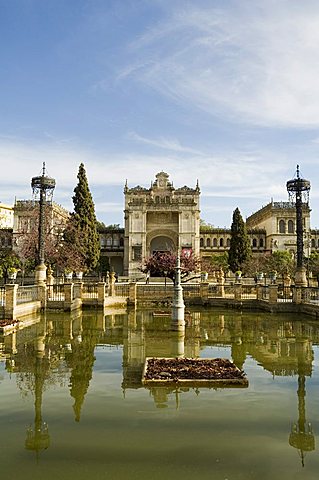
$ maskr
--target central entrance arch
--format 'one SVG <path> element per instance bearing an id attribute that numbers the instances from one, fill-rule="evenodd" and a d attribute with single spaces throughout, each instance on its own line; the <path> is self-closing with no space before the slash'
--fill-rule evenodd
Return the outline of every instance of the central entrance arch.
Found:
<path id="1" fill-rule="evenodd" d="M 173 252 L 177 249 L 172 239 L 166 236 L 161 235 L 156 237 L 151 240 L 150 245 L 150 254 L 152 255 L 157 252 L 163 253 L 166 252 Z"/>

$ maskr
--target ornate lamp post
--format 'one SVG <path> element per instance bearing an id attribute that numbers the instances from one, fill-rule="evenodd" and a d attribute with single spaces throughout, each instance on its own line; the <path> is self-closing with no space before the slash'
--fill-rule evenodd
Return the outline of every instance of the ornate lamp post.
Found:
<path id="1" fill-rule="evenodd" d="M 290 201 L 295 202 L 296 208 L 296 222 L 297 244 L 297 266 L 295 278 L 295 286 L 307 286 L 307 282 L 306 269 L 304 265 L 304 253 L 303 230 L 303 203 L 308 205 L 309 201 L 310 181 L 300 178 L 299 169 L 299 165 L 297 165 L 297 169 L 296 178 L 288 181 L 286 185 Z"/>
<path id="2" fill-rule="evenodd" d="M 43 162 L 43 168 L 41 176 L 33 177 L 31 181 L 31 185 L 33 192 L 35 196 L 39 195 L 39 216 L 38 239 L 38 254 L 36 272 L 36 283 L 43 283 L 46 279 L 45 252 L 45 209 L 47 204 L 52 202 L 52 198 L 55 185 L 55 180 L 47 176 L 45 170 L 45 162 Z"/>

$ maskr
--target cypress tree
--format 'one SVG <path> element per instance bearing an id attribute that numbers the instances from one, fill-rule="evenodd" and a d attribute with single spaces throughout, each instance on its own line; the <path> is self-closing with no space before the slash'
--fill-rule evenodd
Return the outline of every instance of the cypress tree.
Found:
<path id="1" fill-rule="evenodd" d="M 78 176 L 77 174 L 78 183 L 74 190 L 73 202 L 74 206 L 74 212 L 72 215 L 72 219 L 77 235 L 77 242 L 84 258 L 85 266 L 88 270 L 94 269 L 98 263 L 100 251 L 99 237 L 97 229 L 97 224 L 94 203 L 89 188 L 85 169 L 82 162 L 79 167 Z"/>
<path id="2" fill-rule="evenodd" d="M 233 218 L 231 227 L 231 231 L 230 248 L 228 254 L 228 261 L 230 269 L 234 273 L 240 270 L 245 260 L 247 260 L 251 255 L 251 251 L 250 240 L 247 234 L 246 227 L 240 212 L 238 208 L 236 208 L 233 213 Z"/>

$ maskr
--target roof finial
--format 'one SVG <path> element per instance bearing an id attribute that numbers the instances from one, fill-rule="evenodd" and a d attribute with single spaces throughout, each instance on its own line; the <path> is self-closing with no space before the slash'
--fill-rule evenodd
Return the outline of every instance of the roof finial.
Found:
<path id="1" fill-rule="evenodd" d="M 297 175 L 298 180 L 300 178 L 299 171 L 299 165 L 297 165 L 297 174 L 296 172 Z"/>

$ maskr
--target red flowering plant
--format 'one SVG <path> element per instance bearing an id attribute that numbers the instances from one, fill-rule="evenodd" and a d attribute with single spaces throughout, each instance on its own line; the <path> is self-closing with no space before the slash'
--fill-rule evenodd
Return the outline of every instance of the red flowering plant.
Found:
<path id="1" fill-rule="evenodd" d="M 176 253 L 168 252 L 155 252 L 154 254 L 144 260 L 141 270 L 144 274 L 149 273 L 153 277 L 163 277 L 170 278 L 175 284 L 175 273 L 177 257 Z M 181 277 L 183 282 L 192 272 L 197 272 L 200 262 L 192 253 L 187 252 L 183 252 L 180 256 L 181 268 Z"/>

